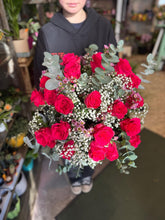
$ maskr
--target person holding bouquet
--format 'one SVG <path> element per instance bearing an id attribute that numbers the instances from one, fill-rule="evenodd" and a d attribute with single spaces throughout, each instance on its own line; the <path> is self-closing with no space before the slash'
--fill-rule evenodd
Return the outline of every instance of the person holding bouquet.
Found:
<path id="1" fill-rule="evenodd" d="M 59 0 L 61 11 L 55 14 L 50 21 L 41 28 L 39 32 L 36 48 L 35 54 L 34 65 L 34 76 L 35 84 L 36 88 L 39 88 L 39 81 L 42 71 L 46 68 L 42 65 L 44 58 L 44 52 L 48 52 L 53 54 L 57 54 L 61 57 L 67 53 L 73 53 L 76 55 L 80 56 L 85 54 L 85 48 L 88 48 L 90 44 L 97 44 L 98 48 L 98 51 L 102 52 L 104 48 L 104 45 L 114 44 L 116 47 L 116 42 L 114 34 L 111 23 L 107 19 L 100 15 L 93 9 L 85 6 L 87 0 Z M 77 177 L 77 168 L 72 169 L 68 172 L 68 176 L 70 180 L 71 184 L 71 189 L 73 193 L 77 195 L 82 192 L 86 193 L 90 191 L 93 185 L 92 181 L 92 177 L 94 170 L 87 166 L 82 170 L 80 170 L 80 175 L 81 176 Z"/>

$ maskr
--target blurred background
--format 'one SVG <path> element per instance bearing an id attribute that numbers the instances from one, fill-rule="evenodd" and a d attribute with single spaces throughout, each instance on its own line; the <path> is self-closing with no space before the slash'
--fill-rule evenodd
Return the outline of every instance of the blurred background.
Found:
<path id="1" fill-rule="evenodd" d="M 67 206 L 76 197 L 71 192 L 69 183 L 66 175 L 59 176 L 55 171 L 57 164 L 53 164 L 48 170 L 49 161 L 40 154 L 29 148 L 24 144 L 23 139 L 27 135 L 28 122 L 31 118 L 35 107 L 30 102 L 30 95 L 34 88 L 33 63 L 35 48 L 39 30 L 45 23 L 49 21 L 54 14 L 60 10 L 59 4 L 57 0 L 0 0 L 0 220 L 4 219 L 33 220 L 55 219 Z M 122 58 L 128 59 L 135 74 L 142 70 L 141 63 L 145 63 L 146 57 L 151 52 L 158 63 L 156 73 L 147 77 L 150 83 L 144 85 L 145 89 L 141 91 L 143 97 L 148 104 L 150 109 L 145 122 L 145 128 L 164 138 L 165 138 L 165 104 L 164 100 L 165 76 L 165 7 L 165 0 L 87 0 L 86 6 L 94 8 L 97 12 L 108 19 L 112 24 L 117 41 L 124 40 L 124 46 L 123 51 L 118 55 Z M 97 168 L 94 174 L 94 179 L 109 163 L 105 161 L 103 165 Z M 165 217 L 162 216 L 154 220 L 163 220 Z M 145 220 L 149 219 L 148 216 Z"/>

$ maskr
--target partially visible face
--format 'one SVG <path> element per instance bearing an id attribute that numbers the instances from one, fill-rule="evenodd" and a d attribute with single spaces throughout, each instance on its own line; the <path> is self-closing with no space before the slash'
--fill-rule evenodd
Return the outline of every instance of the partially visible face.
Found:
<path id="1" fill-rule="evenodd" d="M 86 1 L 87 0 L 59 0 L 59 2 L 64 11 L 69 14 L 76 14 L 82 10 L 85 5 Z"/>

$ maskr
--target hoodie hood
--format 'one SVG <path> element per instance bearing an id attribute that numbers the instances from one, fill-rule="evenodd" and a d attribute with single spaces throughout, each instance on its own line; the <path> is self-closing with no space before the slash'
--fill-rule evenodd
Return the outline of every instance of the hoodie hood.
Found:
<path id="1" fill-rule="evenodd" d="M 59 12 L 54 15 L 50 21 L 53 24 L 67 32 L 75 34 L 75 33 L 79 32 L 83 32 L 83 34 L 88 33 L 91 28 L 90 24 L 95 25 L 100 16 L 101 15 L 97 14 L 95 10 L 91 8 L 85 8 L 86 14 L 87 12 L 87 17 L 83 24 L 81 28 L 77 30 L 73 26 L 63 15 L 63 14 Z"/>

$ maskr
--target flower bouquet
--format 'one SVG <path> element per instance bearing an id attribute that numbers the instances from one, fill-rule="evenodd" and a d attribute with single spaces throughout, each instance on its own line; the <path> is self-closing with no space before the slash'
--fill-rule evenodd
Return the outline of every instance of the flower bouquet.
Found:
<path id="1" fill-rule="evenodd" d="M 34 90 L 31 96 L 31 100 L 38 108 L 34 114 L 33 118 L 29 123 L 29 130 L 37 144 L 41 145 L 42 153 L 47 156 L 50 160 L 58 161 L 60 157 L 70 162 L 65 166 L 59 166 L 59 173 L 66 172 L 72 167 L 80 167 L 89 166 L 93 169 L 97 164 L 101 164 L 105 158 L 111 161 L 116 161 L 117 167 L 124 173 L 129 174 L 128 168 L 132 167 L 136 167 L 135 162 L 137 157 L 134 151 L 141 142 L 139 134 L 144 123 L 144 118 L 148 112 L 148 108 L 143 99 L 136 89 L 142 87 L 140 84 L 142 80 L 145 81 L 141 75 L 135 75 L 129 63 L 126 59 L 118 58 L 117 53 L 121 51 L 123 46 L 123 41 L 120 40 L 116 48 L 112 44 L 104 47 L 104 53 L 96 52 L 98 48 L 96 45 L 91 45 L 86 50 L 86 54 L 80 57 L 72 53 L 65 54 L 60 60 L 58 55 L 52 55 L 46 52 L 43 65 L 47 67 L 47 70 L 43 72 L 40 82 L 40 91 Z M 155 64 L 150 53 L 147 58 L 148 65 L 142 64 L 145 68 L 144 75 L 152 74 Z M 35 148 L 27 136 L 24 140 L 30 147 Z"/>

